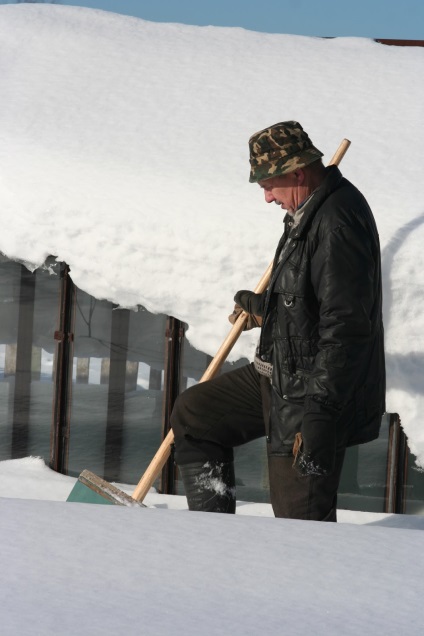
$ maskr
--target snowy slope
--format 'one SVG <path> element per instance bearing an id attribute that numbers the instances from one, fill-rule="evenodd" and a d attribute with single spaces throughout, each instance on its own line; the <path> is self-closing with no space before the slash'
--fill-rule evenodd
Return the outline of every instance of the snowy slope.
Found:
<path id="1" fill-rule="evenodd" d="M 2 636 L 117 636 L 170 636 L 287 634 L 313 634 L 317 636 L 422 635 L 424 619 L 422 592 L 424 517 L 340 512 L 341 524 L 267 518 L 268 505 L 238 503 L 236 516 L 187 512 L 183 498 L 150 494 L 146 497 L 147 509 L 92 505 L 64 502 L 75 480 L 50 471 L 37 457 L 0 462 L 0 592 L 2 600 L 0 614 Z"/>

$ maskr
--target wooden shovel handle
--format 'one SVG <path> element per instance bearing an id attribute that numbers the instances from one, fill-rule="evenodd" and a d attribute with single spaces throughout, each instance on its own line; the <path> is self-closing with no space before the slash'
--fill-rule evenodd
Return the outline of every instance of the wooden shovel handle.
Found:
<path id="1" fill-rule="evenodd" d="M 348 139 L 343 139 L 331 160 L 330 161 L 328 165 L 334 165 L 338 166 L 346 153 L 351 143 Z"/>
<path id="2" fill-rule="evenodd" d="M 162 469 L 170 455 L 172 445 L 174 441 L 174 436 L 172 428 L 166 436 L 132 494 L 132 498 L 138 501 L 143 501 L 146 495 Z M 238 317 L 226 338 L 199 381 L 199 383 L 212 379 L 217 373 L 226 359 L 244 329 L 248 317 L 247 313 L 243 311 Z M 348 139 L 344 139 L 328 165 L 339 165 L 351 143 Z M 254 290 L 255 293 L 261 293 L 267 289 L 272 269 L 273 262 L 271 262 Z"/>
<path id="3" fill-rule="evenodd" d="M 170 429 L 139 482 L 132 495 L 133 499 L 138 501 L 142 501 L 159 474 L 166 462 L 170 454 L 174 438 L 173 430 Z M 249 315 L 243 311 L 238 317 L 227 336 L 223 342 L 215 356 L 210 363 L 198 383 L 212 379 L 218 372 L 220 368 L 225 361 L 238 338 L 243 331 Z M 255 289 L 255 293 L 261 293 L 266 290 L 269 280 L 273 263 L 271 262 Z"/>

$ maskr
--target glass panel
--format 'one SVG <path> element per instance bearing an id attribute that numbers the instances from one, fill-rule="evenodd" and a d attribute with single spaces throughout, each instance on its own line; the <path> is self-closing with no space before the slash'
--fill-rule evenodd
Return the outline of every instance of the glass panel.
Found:
<path id="1" fill-rule="evenodd" d="M 137 483 L 147 468 L 162 441 L 162 412 L 164 397 L 165 334 L 167 317 L 163 315 L 154 315 L 143 309 L 137 312 L 130 312 L 129 331 L 129 342 L 127 364 L 127 380 L 122 451 L 122 481 L 129 483 Z"/>
<path id="2" fill-rule="evenodd" d="M 166 317 L 162 315 L 153 315 L 143 309 L 133 311 L 114 308 L 110 302 L 97 300 L 76 288 L 76 301 L 70 435 L 68 473 L 76 476 L 85 468 L 110 481 L 118 481 L 122 483 L 137 483 L 161 443 L 164 353 Z"/>
<path id="3" fill-rule="evenodd" d="M 262 503 L 270 503 L 269 488 L 268 465 L 265 437 L 250 442 L 240 447 L 234 448 L 237 497 L 239 500 Z"/>
<path id="4" fill-rule="evenodd" d="M 105 448 L 108 394 L 108 386 L 107 363 L 110 357 L 112 304 L 105 301 L 99 301 L 78 289 L 75 289 L 75 317 L 72 372 L 72 388 L 70 409 L 71 413 L 68 462 L 68 474 L 78 476 L 82 470 L 87 469 L 103 477 Z"/>
<path id="5" fill-rule="evenodd" d="M 19 298 L 21 271 L 21 266 L 7 259 L 1 254 L 0 259 L 0 340 L 2 347 L 0 374 L 0 460 L 11 459 L 12 453 L 13 413 L 14 391 L 16 371 L 17 330 L 19 310 Z"/>
<path id="6" fill-rule="evenodd" d="M 338 497 L 338 508 L 343 509 L 371 512 L 385 512 L 389 435 L 390 413 L 383 416 L 379 438 L 371 442 L 357 446 L 347 448 Z"/>
<path id="7" fill-rule="evenodd" d="M 407 464 L 406 483 L 404 490 L 404 502 L 405 508 L 404 512 L 407 514 L 415 514 L 424 515 L 424 469 L 416 465 L 416 457 L 409 450 L 408 455 Z"/>
<path id="8" fill-rule="evenodd" d="M 50 257 L 43 267 L 32 273 L 23 266 L 0 255 L 0 442 L 0 460 L 31 455 L 40 456 L 49 462 L 53 395 L 53 363 L 55 346 L 54 333 L 57 328 L 60 284 L 60 264 Z"/>

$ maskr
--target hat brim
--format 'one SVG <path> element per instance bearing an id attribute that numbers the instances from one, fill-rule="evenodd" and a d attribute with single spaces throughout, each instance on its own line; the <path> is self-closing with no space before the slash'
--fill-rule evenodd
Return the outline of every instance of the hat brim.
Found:
<path id="1" fill-rule="evenodd" d="M 290 157 L 287 156 L 270 158 L 268 153 L 255 158 L 254 162 L 251 160 L 251 169 L 249 181 L 253 183 L 279 176 L 292 172 L 298 168 L 302 168 L 320 159 L 324 154 L 312 145 L 310 148 L 297 153 Z"/>

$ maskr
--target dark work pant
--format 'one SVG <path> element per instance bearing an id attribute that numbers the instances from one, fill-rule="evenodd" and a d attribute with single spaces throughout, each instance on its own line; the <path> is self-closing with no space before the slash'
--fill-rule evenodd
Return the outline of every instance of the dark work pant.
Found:
<path id="1" fill-rule="evenodd" d="M 188 389 L 179 396 L 175 404 L 171 418 L 171 423 L 175 437 L 175 462 L 180 465 L 205 461 L 233 461 L 233 448 L 263 436 L 268 425 L 271 387 L 268 379 L 258 374 L 252 363 Z M 276 517 L 332 521 L 336 521 L 337 492 L 344 456 L 344 445 L 340 444 L 334 473 L 330 477 L 300 476 L 292 467 L 294 457 L 268 456 L 271 505 Z"/>

